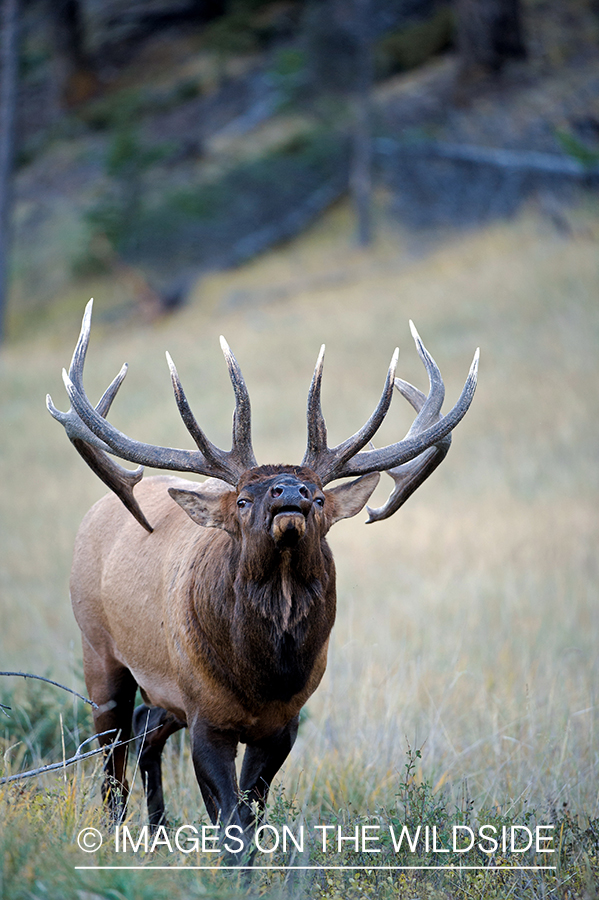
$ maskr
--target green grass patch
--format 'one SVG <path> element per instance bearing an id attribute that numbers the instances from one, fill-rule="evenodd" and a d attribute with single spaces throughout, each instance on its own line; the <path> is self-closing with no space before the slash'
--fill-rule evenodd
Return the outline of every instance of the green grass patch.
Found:
<path id="1" fill-rule="evenodd" d="M 190 820 L 182 810 L 156 836 L 149 832 L 139 798 L 134 799 L 125 823 L 128 843 L 122 827 L 117 838 L 94 800 L 101 773 L 69 770 L 62 781 L 46 787 L 30 782 L 0 788 L 0 828 L 1 889 L 3 898 L 76 897 L 83 891 L 102 898 L 210 897 L 362 898 L 366 897 L 397 898 L 496 898 L 514 896 L 527 900 L 555 896 L 591 896 L 599 871 L 599 821 L 578 824 L 564 810 L 550 821 L 513 803 L 507 809 L 476 809 L 471 801 L 451 809 L 449 796 L 418 775 L 422 754 L 408 748 L 404 772 L 387 804 L 359 814 L 350 804 L 332 815 L 319 804 L 301 808 L 300 799 L 278 788 L 272 794 L 265 826 L 256 835 L 257 848 L 251 873 L 217 868 L 226 862 L 220 853 L 202 852 L 200 838 L 191 849 L 190 825 L 198 836 L 206 825 L 208 851 L 214 851 L 211 826 L 202 810 Z M 102 846 L 94 854 L 80 851 L 76 838 L 85 829 L 95 829 L 95 839 L 101 838 Z M 534 840 L 530 849 L 522 849 L 539 826 L 542 830 L 541 848 L 554 850 L 553 854 L 539 852 Z M 103 866 L 95 871 L 81 870 L 81 866 Z"/>

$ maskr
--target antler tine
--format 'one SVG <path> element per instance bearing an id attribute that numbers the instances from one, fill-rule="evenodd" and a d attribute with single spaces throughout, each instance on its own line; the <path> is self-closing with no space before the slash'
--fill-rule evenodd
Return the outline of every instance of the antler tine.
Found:
<path id="1" fill-rule="evenodd" d="M 174 363 L 167 350 L 166 357 L 170 372 L 176 402 L 182 419 L 186 427 L 196 444 L 208 463 L 218 468 L 222 468 L 224 464 L 223 455 L 214 444 L 212 444 L 198 424 L 190 408 Z"/>
<path id="2" fill-rule="evenodd" d="M 90 444 L 105 451 L 109 451 L 110 447 L 94 435 L 81 420 L 72 407 L 66 413 L 59 410 L 54 405 L 50 394 L 46 394 L 46 405 L 49 412 L 64 428 L 70 440 L 80 439 L 86 441 Z M 66 374 L 63 369 L 63 377 Z"/>
<path id="3" fill-rule="evenodd" d="M 479 349 L 475 354 L 468 376 L 458 402 L 446 416 L 440 416 L 440 408 L 443 401 L 444 388 L 439 370 L 415 330 L 411 328 L 420 355 L 428 371 L 430 383 L 430 394 L 426 398 L 410 384 L 399 379 L 395 379 L 396 386 L 420 413 L 404 439 L 381 449 L 373 449 L 355 453 L 342 463 L 337 462 L 324 473 L 323 482 L 328 482 L 336 478 L 366 474 L 370 472 L 397 469 L 424 453 L 429 448 L 436 447 L 437 455 L 428 455 L 437 461 L 433 467 L 431 461 L 425 468 L 428 473 L 441 461 L 440 453 L 445 454 L 449 446 L 446 439 L 468 410 L 476 388 L 479 356 Z M 423 461 L 416 467 L 412 467 L 411 472 L 420 471 Z M 427 477 L 425 473 L 418 484 Z M 405 493 L 404 500 L 410 495 Z"/>
<path id="4" fill-rule="evenodd" d="M 410 328 L 419 354 L 426 368 L 429 379 L 429 392 L 428 396 L 408 382 L 398 377 L 395 378 L 395 387 L 413 407 L 418 414 L 405 437 L 409 437 L 422 432 L 427 427 L 439 420 L 440 412 L 445 396 L 445 388 L 440 371 L 431 355 L 426 349 L 412 321 L 410 319 Z"/>
<path id="5" fill-rule="evenodd" d="M 72 404 L 66 414 L 55 407 L 49 394 L 46 399 L 47 407 L 53 417 L 62 424 L 71 442 L 85 461 L 107 486 L 114 491 L 136 519 L 148 532 L 152 532 L 152 528 L 142 511 L 133 494 L 133 488 L 143 477 L 143 465 L 132 471 L 119 465 L 107 455 L 111 448 L 94 434 L 80 418 Z M 81 374 L 89 340 L 91 314 L 93 301 L 90 301 L 86 307 L 80 335 L 70 366 L 70 374 L 81 382 Z M 101 417 L 105 417 L 126 375 L 127 365 L 125 364 L 104 393 L 95 410 Z M 69 378 L 63 369 L 63 378 Z"/>
<path id="6" fill-rule="evenodd" d="M 93 298 L 91 298 L 85 308 L 80 333 L 69 368 L 68 377 L 82 395 L 89 402 L 83 386 L 83 369 L 89 344 L 91 329 L 91 322 L 93 307 Z M 95 409 L 102 418 L 106 416 L 127 373 L 128 367 L 126 362 L 102 396 Z M 63 381 L 66 376 L 63 370 Z M 105 444 L 104 449 L 108 449 Z"/>
<path id="7" fill-rule="evenodd" d="M 53 417 L 62 424 L 71 442 L 78 440 L 84 441 L 102 451 L 110 451 L 110 447 L 99 437 L 87 427 L 75 410 L 72 403 L 70 409 L 65 413 L 59 410 L 54 406 L 51 396 L 47 393 L 46 402 L 47 408 Z M 64 368 L 62 373 L 63 381 L 71 380 L 83 394 L 89 405 L 89 401 L 82 387 L 82 372 L 89 343 L 93 305 L 93 297 L 86 304 L 79 336 L 71 361 L 68 376 Z M 126 363 L 104 393 L 96 408 L 98 413 L 102 418 L 106 415 L 127 372 Z"/>
<path id="8" fill-rule="evenodd" d="M 65 427 L 71 439 L 78 438 L 97 449 L 114 454 L 128 461 L 161 469 L 215 476 L 231 484 L 236 484 L 241 471 L 239 461 L 230 455 L 219 450 L 206 441 L 205 445 L 208 450 L 208 459 L 201 450 L 192 451 L 151 445 L 133 440 L 112 426 L 104 417 L 124 377 L 126 369 L 122 369 L 105 393 L 97 409 L 92 406 L 83 388 L 82 373 L 90 334 L 92 305 L 90 301 L 86 308 L 79 337 L 68 374 L 63 370 L 63 379 L 71 401 L 71 410 L 66 414 L 60 413 L 48 399 L 48 409 Z M 201 429 L 195 424 L 195 437 L 199 435 Z M 187 404 L 181 388 L 182 404 Z"/>
<path id="9" fill-rule="evenodd" d="M 396 376 L 395 381 L 395 387 L 419 414 L 428 396 L 408 382 Z"/>
<path id="10" fill-rule="evenodd" d="M 336 455 L 339 465 L 343 464 L 357 453 L 369 442 L 383 422 L 391 403 L 395 377 L 399 354 L 399 348 L 395 348 L 388 371 L 384 387 L 379 403 L 367 422 L 358 432 L 331 451 Z"/>
<path id="11" fill-rule="evenodd" d="M 102 435 L 103 448 L 125 460 L 162 469 L 208 475 L 215 475 L 213 468 L 209 465 L 200 451 L 190 451 L 153 445 L 132 440 L 101 417 L 91 405 L 85 396 L 82 396 L 67 374 L 63 371 L 63 379 L 74 409 L 93 434 L 97 436 Z M 229 470 L 220 472 L 216 475 L 232 484 L 237 482 L 238 474 Z"/>
<path id="12" fill-rule="evenodd" d="M 253 451 L 251 436 L 251 408 L 249 394 L 239 365 L 225 338 L 221 334 L 220 344 L 228 369 L 230 378 L 235 396 L 235 409 L 233 419 L 232 449 L 231 454 L 241 467 L 241 470 L 254 467 L 258 464 Z"/>
<path id="13" fill-rule="evenodd" d="M 78 341 L 73 354 L 68 374 L 73 383 L 86 397 L 82 382 L 83 370 L 90 339 L 93 304 L 93 297 L 87 304 L 85 309 Z M 106 417 L 119 389 L 126 376 L 128 369 L 128 364 L 124 363 L 119 372 L 105 391 L 95 408 L 101 417 Z"/>
<path id="14" fill-rule="evenodd" d="M 323 346 L 314 374 L 308 398 L 308 447 L 302 464 L 310 467 L 319 475 L 324 483 L 334 480 L 347 462 L 359 452 L 372 438 L 382 423 L 391 404 L 395 374 L 400 349 L 395 349 L 388 371 L 383 391 L 377 407 L 363 427 L 351 437 L 334 448 L 327 448 L 326 429 L 321 410 L 320 397 L 322 370 Z"/>
<path id="15" fill-rule="evenodd" d="M 309 390 L 307 406 L 307 448 L 302 465 L 313 468 L 321 454 L 326 453 L 327 449 L 327 430 L 321 407 L 321 391 L 323 367 L 324 363 L 325 346 L 323 343 L 320 349 Z"/>
<path id="16" fill-rule="evenodd" d="M 121 369 L 104 393 L 96 406 L 96 409 L 102 417 L 106 417 L 109 411 L 113 401 L 128 371 L 128 364 L 124 363 Z"/>
<path id="17" fill-rule="evenodd" d="M 86 304 L 79 336 L 71 361 L 69 369 L 69 376 L 73 382 L 79 386 L 82 378 L 82 373 L 90 338 L 91 326 L 91 321 L 93 306 L 93 297 Z"/>
<path id="18" fill-rule="evenodd" d="M 138 522 L 151 534 L 153 529 L 138 503 L 133 493 L 134 486 L 141 481 L 144 473 L 144 467 L 140 466 L 134 470 L 128 470 L 111 459 L 107 453 L 88 443 L 87 441 L 76 438 L 71 440 L 78 452 L 92 470 L 117 496 Z"/>
<path id="19" fill-rule="evenodd" d="M 152 528 L 138 504 L 133 494 L 133 487 L 143 478 L 143 465 L 132 471 L 126 469 L 118 464 L 107 455 L 111 448 L 93 434 L 82 421 L 72 406 L 66 414 L 55 408 L 49 393 L 46 398 L 46 405 L 52 416 L 62 424 L 70 441 L 85 461 L 107 486 L 116 493 L 129 511 L 148 532 L 152 532 Z M 123 368 L 104 395 L 103 401 L 112 389 L 112 393 L 100 414 L 105 415 L 124 377 Z M 100 410 L 102 400 L 95 409 Z"/>
<path id="20" fill-rule="evenodd" d="M 451 443 L 451 433 L 444 438 L 412 460 L 387 471 L 396 485 L 385 504 L 378 508 L 367 507 L 368 517 L 367 524 L 385 519 L 394 514 L 441 463 L 449 450 Z M 445 390 L 439 369 L 423 344 L 412 322 L 409 323 L 420 355 L 428 371 L 430 388 L 428 397 L 408 382 L 396 377 L 394 386 L 419 414 L 408 432 L 408 436 L 419 432 L 440 419 L 440 412 L 444 397 Z"/>
<path id="21" fill-rule="evenodd" d="M 425 402 L 419 407 L 415 407 L 419 413 L 406 436 L 418 433 L 430 424 L 439 414 L 445 398 L 445 388 L 439 368 L 430 354 L 425 347 L 412 320 L 410 320 L 409 325 L 418 353 L 426 368 L 429 380 L 429 393 L 427 397 L 422 396 Z M 414 387 L 401 379 L 396 379 L 396 388 L 404 395 L 404 386 L 408 385 L 408 390 L 417 391 Z M 408 396 L 407 399 L 411 402 Z"/>
<path id="22" fill-rule="evenodd" d="M 395 487 L 384 505 L 378 508 L 367 507 L 368 517 L 367 524 L 385 519 L 394 514 L 441 463 L 448 452 L 451 442 L 451 437 L 447 436 L 435 445 L 429 448 L 412 460 L 387 471 L 395 483 Z"/>

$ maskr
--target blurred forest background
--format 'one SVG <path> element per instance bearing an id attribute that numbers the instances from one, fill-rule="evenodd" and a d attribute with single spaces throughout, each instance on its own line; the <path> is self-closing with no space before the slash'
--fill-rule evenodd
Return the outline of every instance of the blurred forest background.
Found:
<path id="1" fill-rule="evenodd" d="M 424 233 L 475 225 L 513 213 L 533 193 L 557 229 L 569 229 L 565 209 L 574 188 L 595 185 L 599 155 L 599 6 L 590 0 L 203 0 L 3 0 L 2 101 L 0 112 L 0 317 L 10 340 L 69 307 L 68 297 L 99 293 L 109 283 L 115 319 L 132 314 L 151 319 L 184 304 L 203 273 L 234 266 L 299 233 L 349 190 L 355 215 L 355 241 L 365 246 L 373 239 L 375 211 L 405 224 L 421 246 Z"/>

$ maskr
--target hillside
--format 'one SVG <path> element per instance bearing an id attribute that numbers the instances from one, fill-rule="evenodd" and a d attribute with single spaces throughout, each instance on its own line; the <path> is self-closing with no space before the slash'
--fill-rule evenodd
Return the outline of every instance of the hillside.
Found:
<path id="1" fill-rule="evenodd" d="M 90 294 L 110 296 L 116 318 L 158 315 L 187 301 L 195 283 L 208 272 L 230 268 L 300 232 L 347 190 L 352 112 L 348 98 L 320 88 L 307 95 L 299 87 L 310 75 L 298 11 L 292 3 L 287 11 L 274 5 L 249 18 L 247 51 L 219 56 L 211 28 L 171 24 L 151 33 L 106 65 L 101 87 L 92 96 L 46 120 L 51 111 L 52 68 L 38 46 L 40 25 L 29 24 L 23 44 L 24 74 L 21 87 L 21 139 L 16 191 L 13 276 L 7 326 L 9 340 L 74 310 L 67 297 Z M 394 46 L 429 47 L 428 54 L 407 70 L 386 73 L 380 66 L 372 94 L 374 181 L 381 190 L 376 216 L 384 228 L 397 219 L 409 228 L 397 248 L 400 255 L 456 227 L 471 227 L 515 213 L 530 195 L 538 198 L 557 228 L 569 228 L 562 212 L 599 157 L 597 90 L 598 25 L 589 1 L 577 0 L 565 15 L 559 3 L 524 3 L 530 58 L 507 67 L 498 80 L 473 84 L 467 92 L 459 88 L 459 60 L 450 45 L 433 43 L 437 19 L 409 20 L 380 40 Z M 538 155 L 579 167 L 578 178 L 545 175 L 534 170 L 428 157 L 425 144 L 512 153 Z M 293 28 L 260 49 L 253 45 L 270 20 L 283 21 L 295 9 Z M 225 17 L 219 28 L 236 30 L 235 17 Z"/>

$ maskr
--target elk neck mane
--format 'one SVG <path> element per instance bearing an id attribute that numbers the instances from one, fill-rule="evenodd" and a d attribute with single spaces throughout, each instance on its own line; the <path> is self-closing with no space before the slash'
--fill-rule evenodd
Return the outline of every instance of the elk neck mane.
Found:
<path id="1" fill-rule="evenodd" d="M 294 548 L 278 548 L 265 533 L 259 533 L 251 547 L 246 546 L 242 549 L 235 581 L 236 600 L 251 607 L 257 614 L 267 620 L 273 639 L 281 639 L 283 635 L 300 638 L 299 632 L 305 632 L 305 620 L 325 602 L 332 576 L 334 586 L 334 574 L 332 554 L 325 539 L 313 528 Z M 242 480 L 244 484 L 287 473 L 316 484 L 320 488 L 320 480 L 314 472 L 306 467 L 286 465 L 267 465 L 258 467 Z"/>

